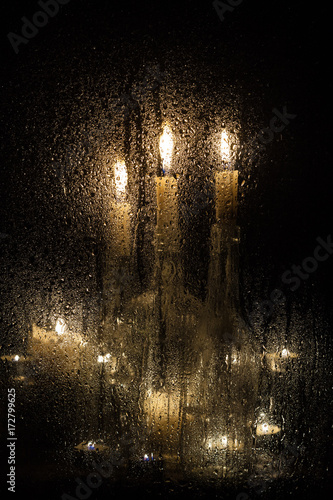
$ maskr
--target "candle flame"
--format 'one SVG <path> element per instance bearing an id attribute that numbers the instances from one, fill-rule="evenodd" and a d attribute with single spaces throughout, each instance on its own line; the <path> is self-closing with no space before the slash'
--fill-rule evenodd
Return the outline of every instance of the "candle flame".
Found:
<path id="1" fill-rule="evenodd" d="M 58 335 L 60 335 L 64 334 L 66 328 L 66 324 L 64 320 L 61 318 L 60 317 L 57 321 L 56 325 L 55 330 Z"/>
<path id="2" fill-rule="evenodd" d="M 281 428 L 274 424 L 262 423 L 257 426 L 256 433 L 258 435 L 273 435 L 279 433 L 281 430 Z"/>
<path id="3" fill-rule="evenodd" d="M 115 181 L 116 191 L 117 195 L 123 195 L 125 194 L 128 178 L 125 162 L 123 161 L 118 161 L 115 165 L 114 171 L 115 175 Z"/>
<path id="4" fill-rule="evenodd" d="M 222 444 L 222 445 L 225 449 L 226 446 L 227 448 L 228 440 L 227 436 L 222 436 L 221 440 Z"/>
<path id="5" fill-rule="evenodd" d="M 231 159 L 231 150 L 230 143 L 229 145 L 230 139 L 228 134 L 226 131 L 222 131 L 221 136 L 221 153 L 222 161 L 227 162 L 229 162 Z"/>
<path id="6" fill-rule="evenodd" d="M 173 139 L 171 130 L 169 126 L 165 125 L 163 132 L 163 133 L 160 138 L 160 155 L 162 160 L 164 173 L 165 173 L 170 169 L 172 156 L 173 146 Z"/>
<path id="7" fill-rule="evenodd" d="M 95 442 L 91 441 L 89 441 L 87 445 L 88 449 L 90 450 L 94 450 L 95 448 Z"/>
<path id="8" fill-rule="evenodd" d="M 104 355 L 98 355 L 97 361 L 99 362 L 97 363 L 105 363 L 109 361 L 111 357 L 111 356 L 109 353 L 103 356 Z"/>

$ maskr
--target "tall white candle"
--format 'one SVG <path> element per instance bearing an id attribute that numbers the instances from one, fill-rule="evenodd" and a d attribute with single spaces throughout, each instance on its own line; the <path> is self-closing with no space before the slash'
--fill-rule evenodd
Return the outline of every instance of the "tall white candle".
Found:
<path id="1" fill-rule="evenodd" d="M 238 179 L 238 171 L 234 170 L 231 170 L 231 155 L 230 140 L 226 131 L 223 131 L 221 135 L 221 157 L 223 166 L 223 170 L 215 173 L 216 199 L 216 216 L 217 222 L 235 220 L 237 213 L 237 201 Z"/>
<path id="2" fill-rule="evenodd" d="M 165 125 L 163 132 L 160 139 L 160 152 L 163 168 L 163 176 L 156 178 L 157 208 L 157 229 L 158 251 L 164 251 L 175 252 L 178 246 L 179 235 L 178 234 L 178 214 L 177 199 L 178 183 L 177 178 L 170 175 L 170 171 L 173 151 L 173 139 L 171 130 L 169 126 Z"/>

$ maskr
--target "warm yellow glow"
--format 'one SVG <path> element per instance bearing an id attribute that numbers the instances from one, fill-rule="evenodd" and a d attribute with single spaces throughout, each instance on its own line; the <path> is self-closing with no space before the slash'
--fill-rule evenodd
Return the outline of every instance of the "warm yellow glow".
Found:
<path id="1" fill-rule="evenodd" d="M 284 348 L 281 352 L 281 357 L 285 359 L 288 358 L 298 358 L 298 354 L 291 352 L 288 349 Z"/>
<path id="2" fill-rule="evenodd" d="M 110 451 L 110 447 L 104 443 L 102 439 L 98 439 L 96 440 L 84 441 L 74 447 L 77 451 L 88 451 L 86 450 L 93 451 Z"/>
<path id="3" fill-rule="evenodd" d="M 228 439 L 227 436 L 223 436 L 221 439 L 223 449 L 224 448 L 226 448 L 228 443 Z"/>
<path id="4" fill-rule="evenodd" d="M 71 332 L 70 338 L 68 335 L 63 336 L 67 329 L 67 326 L 63 320 L 60 317 L 57 322 L 54 330 L 50 331 L 44 328 L 36 326 L 34 323 L 32 326 L 32 338 L 36 347 L 36 342 L 46 344 L 58 344 L 58 346 L 60 341 L 63 347 L 70 344 L 72 345 L 88 346 L 87 342 L 84 340 L 80 334 L 75 332 Z"/>
<path id="5" fill-rule="evenodd" d="M 231 161 L 231 153 L 230 140 L 227 132 L 226 131 L 222 131 L 221 136 L 221 155 L 222 161 L 227 162 Z"/>
<path id="6" fill-rule="evenodd" d="M 218 450 L 227 450 L 225 449 L 234 450 L 240 450 L 244 448 L 244 444 L 236 438 L 234 439 L 229 438 L 227 437 L 229 436 L 226 435 L 222 436 L 215 436 L 217 437 L 212 436 L 207 442 L 206 447 L 209 450 L 215 449 Z"/>
<path id="7" fill-rule="evenodd" d="M 62 335 L 65 331 L 66 327 L 66 325 L 65 321 L 61 318 L 60 317 L 57 321 L 56 325 L 55 330 L 58 335 Z"/>
<path id="8" fill-rule="evenodd" d="M 14 361 L 19 361 L 20 358 L 19 355 L 15 355 L 14 357 Z"/>
<path id="9" fill-rule="evenodd" d="M 109 361 L 110 361 L 111 356 L 109 353 L 103 356 L 104 355 L 98 355 L 97 361 L 100 363 L 105 363 Z"/>
<path id="10" fill-rule="evenodd" d="M 266 423 L 262 423 L 264 424 L 260 424 L 257 426 L 256 433 L 258 435 L 271 435 L 279 433 L 281 430 L 281 428 L 275 425 L 273 425 Z"/>
<path id="11" fill-rule="evenodd" d="M 285 348 L 281 350 L 281 351 L 273 353 L 266 353 L 264 354 L 271 369 L 273 371 L 281 372 L 281 373 L 285 372 L 285 368 L 284 366 L 287 361 L 293 359 L 297 358 L 300 356 L 298 354 L 291 352 L 287 349 Z"/>
<path id="12" fill-rule="evenodd" d="M 173 139 L 171 130 L 169 126 L 165 124 L 164 128 L 163 133 L 160 138 L 160 155 L 162 160 L 164 173 L 167 173 L 171 166 L 172 155 L 173 149 Z"/>
<path id="13" fill-rule="evenodd" d="M 114 168 L 115 180 L 116 193 L 118 196 L 123 195 L 125 195 L 128 178 L 126 166 L 124 161 L 117 161 Z"/>
<path id="14" fill-rule="evenodd" d="M 179 416 L 180 394 L 177 390 L 169 393 L 164 391 L 157 391 L 148 389 L 144 404 L 144 411 L 146 415 L 148 424 L 153 431 L 168 433 L 176 432 L 177 425 L 179 421 Z"/>

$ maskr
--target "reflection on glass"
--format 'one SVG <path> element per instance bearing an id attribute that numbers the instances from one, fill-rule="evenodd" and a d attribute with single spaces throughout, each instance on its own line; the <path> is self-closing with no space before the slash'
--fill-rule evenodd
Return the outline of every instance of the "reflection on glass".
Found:
<path id="1" fill-rule="evenodd" d="M 179 236 L 182 230 L 178 218 L 178 198 L 181 188 L 177 178 L 170 175 L 173 164 L 174 137 L 169 125 L 165 125 L 159 143 L 164 175 L 155 176 L 151 217 L 146 222 L 153 236 L 149 245 L 151 268 L 149 279 L 138 279 L 139 259 L 131 253 L 136 244 L 130 222 L 132 207 L 126 200 L 129 194 L 128 172 L 124 161 L 117 161 L 114 167 L 113 197 L 108 209 L 112 209 L 109 237 L 104 240 L 98 266 L 98 317 L 96 329 L 86 327 L 88 321 L 81 312 L 83 328 L 74 327 L 69 315 L 46 324 L 33 323 L 27 345 L 30 359 L 19 354 L 10 355 L 17 372 L 11 374 L 13 381 L 35 388 L 37 394 L 49 389 L 48 380 L 53 379 L 67 399 L 64 411 L 59 411 L 54 419 L 59 427 L 76 428 L 78 419 L 83 424 L 73 438 L 69 430 L 66 437 L 75 452 L 103 452 L 122 455 L 124 471 L 129 474 L 133 463 L 150 466 L 156 462 L 169 474 L 181 471 L 188 477 L 226 478 L 239 477 L 247 471 L 260 471 L 268 457 L 276 457 L 291 420 L 279 395 L 289 382 L 288 376 L 293 375 L 299 355 L 291 344 L 279 343 L 266 349 L 248 328 L 241 309 L 239 291 L 239 252 L 240 230 L 237 224 L 238 188 L 238 167 L 233 158 L 232 139 L 225 129 L 219 137 L 220 162 L 214 166 L 215 197 L 210 231 L 207 278 L 202 296 L 195 295 L 186 284 Z M 62 377 L 66 374 L 71 383 L 66 393 Z M 55 304 L 50 316 L 58 310 Z"/>

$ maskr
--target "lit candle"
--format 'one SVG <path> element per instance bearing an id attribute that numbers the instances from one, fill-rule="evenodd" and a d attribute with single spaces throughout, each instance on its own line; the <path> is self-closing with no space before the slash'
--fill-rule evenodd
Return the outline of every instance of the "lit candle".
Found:
<path id="1" fill-rule="evenodd" d="M 64 334 L 66 329 L 66 325 L 65 321 L 61 318 L 58 318 L 55 328 L 55 330 L 58 335 L 62 335 Z"/>
<path id="2" fill-rule="evenodd" d="M 281 358 L 283 359 L 287 359 L 296 358 L 299 356 L 295 353 L 290 352 L 287 348 L 283 348 L 281 352 Z"/>
<path id="3" fill-rule="evenodd" d="M 273 435 L 279 433 L 281 430 L 281 428 L 276 425 L 274 425 L 266 423 L 261 423 L 263 424 L 259 424 L 256 429 L 256 435 Z"/>
<path id="4" fill-rule="evenodd" d="M 104 355 L 98 355 L 97 359 L 98 363 L 106 363 L 110 361 L 111 356 L 109 353 L 103 356 Z"/>
<path id="5" fill-rule="evenodd" d="M 229 220 L 233 220 L 236 218 L 237 210 L 237 200 L 238 178 L 238 171 L 231 170 L 231 155 L 230 140 L 227 132 L 223 131 L 221 135 L 221 156 L 224 169 L 225 170 L 216 172 L 215 176 L 216 196 L 216 216 L 217 222 Z"/>
<path id="6" fill-rule="evenodd" d="M 158 251 L 166 250 L 170 252 L 175 252 L 178 246 L 178 220 L 177 197 L 177 179 L 169 175 L 171 164 L 173 148 L 173 140 L 172 133 L 168 125 L 165 125 L 160 140 L 160 154 L 162 161 L 163 177 L 156 177 L 157 205 L 157 227 Z"/>
<path id="7" fill-rule="evenodd" d="M 114 204 L 113 219 L 115 234 L 114 248 L 117 256 L 126 257 L 130 256 L 130 204 L 126 202 L 127 173 L 126 166 L 124 161 L 117 161 L 114 169 L 115 181 L 116 199 Z"/>
<path id="8" fill-rule="evenodd" d="M 223 449 L 224 448 L 226 448 L 228 444 L 228 440 L 227 436 L 222 436 L 221 441 Z"/>

